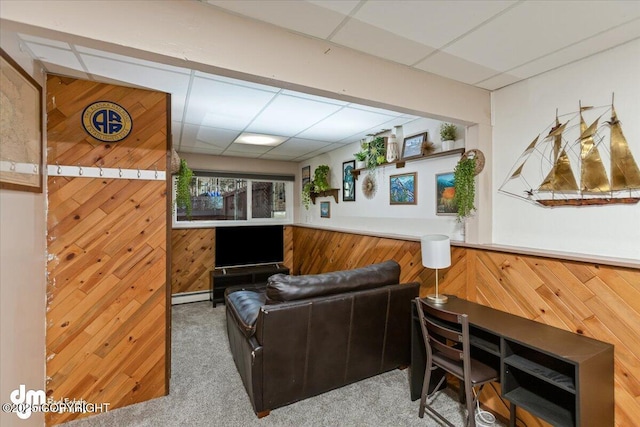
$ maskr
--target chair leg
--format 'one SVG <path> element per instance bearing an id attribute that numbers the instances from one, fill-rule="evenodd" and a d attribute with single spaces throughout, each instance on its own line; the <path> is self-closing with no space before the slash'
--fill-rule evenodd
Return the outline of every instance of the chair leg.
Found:
<path id="1" fill-rule="evenodd" d="M 470 427 L 476 427 L 474 409 L 474 405 L 473 386 L 468 386 L 470 387 L 465 387 L 465 395 L 467 411 L 468 413 L 466 426 Z"/>
<path id="2" fill-rule="evenodd" d="M 426 401 L 428 394 L 429 385 L 431 377 L 431 373 L 432 371 L 431 367 L 426 367 L 425 373 L 423 381 L 421 398 L 419 410 L 419 418 L 423 418 L 424 416 Z"/>

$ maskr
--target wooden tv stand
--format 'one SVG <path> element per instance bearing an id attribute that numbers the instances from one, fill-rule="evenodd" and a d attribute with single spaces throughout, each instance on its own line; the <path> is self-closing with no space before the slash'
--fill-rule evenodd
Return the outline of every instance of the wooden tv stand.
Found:
<path id="1" fill-rule="evenodd" d="M 579 426 L 614 427 L 614 345 L 485 306 L 450 295 L 448 302 L 438 307 L 468 314 L 473 357 L 492 366 L 501 373 L 501 396 L 510 402 L 510 426 L 515 426 L 516 407 L 520 407 L 554 426 L 567 427 Z M 412 303 L 412 332 L 410 382 L 412 401 L 420 398 L 425 366 L 425 348 L 415 305 Z"/>
<path id="2" fill-rule="evenodd" d="M 289 269 L 281 264 L 277 263 L 269 264 L 251 266 L 220 268 L 216 268 L 210 272 L 211 299 L 214 308 L 218 302 L 224 302 L 224 293 L 227 287 L 238 285 L 266 285 L 268 279 L 271 275 L 279 273 L 285 274 L 289 274 Z"/>

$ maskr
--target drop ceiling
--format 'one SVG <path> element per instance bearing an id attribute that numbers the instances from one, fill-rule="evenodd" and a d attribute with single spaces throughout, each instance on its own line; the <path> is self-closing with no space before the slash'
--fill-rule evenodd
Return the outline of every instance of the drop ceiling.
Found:
<path id="1" fill-rule="evenodd" d="M 336 1 L 292 0 L 222 1 L 209 0 L 202 2 L 220 10 L 273 24 L 287 30 L 360 51 L 425 72 L 436 74 L 488 90 L 495 90 L 625 43 L 640 37 L 640 1 L 418 1 L 348 0 Z M 172 127 L 174 147 L 180 152 L 184 152 L 299 162 L 358 141 L 370 134 L 418 120 L 416 116 L 229 78 L 130 57 L 55 40 L 19 33 L 20 47 L 42 63 L 48 72 L 93 80 L 134 85 L 172 93 Z M 270 134 L 285 137 L 285 141 L 276 148 L 232 143 L 241 132 Z"/>

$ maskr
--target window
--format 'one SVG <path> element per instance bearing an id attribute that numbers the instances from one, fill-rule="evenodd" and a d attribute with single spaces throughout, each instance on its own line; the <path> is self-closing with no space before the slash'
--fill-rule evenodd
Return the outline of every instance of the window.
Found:
<path id="1" fill-rule="evenodd" d="M 191 219 L 187 217 L 185 208 L 179 208 L 174 205 L 174 217 L 177 223 L 201 224 L 206 223 L 213 225 L 218 221 L 237 221 L 260 222 L 286 221 L 292 219 L 293 189 L 293 176 L 273 176 L 195 171 L 190 188 L 192 204 Z M 176 178 L 174 177 L 173 184 L 175 193 Z"/>

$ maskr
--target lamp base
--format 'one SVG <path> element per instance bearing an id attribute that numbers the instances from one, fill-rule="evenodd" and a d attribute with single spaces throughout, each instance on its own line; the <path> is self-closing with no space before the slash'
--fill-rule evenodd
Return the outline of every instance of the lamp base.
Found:
<path id="1" fill-rule="evenodd" d="M 447 302 L 448 301 L 448 297 L 444 295 L 440 294 L 431 294 L 427 296 L 427 300 L 435 304 L 443 304 Z"/>

